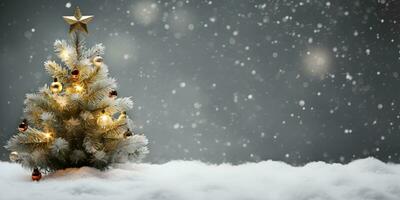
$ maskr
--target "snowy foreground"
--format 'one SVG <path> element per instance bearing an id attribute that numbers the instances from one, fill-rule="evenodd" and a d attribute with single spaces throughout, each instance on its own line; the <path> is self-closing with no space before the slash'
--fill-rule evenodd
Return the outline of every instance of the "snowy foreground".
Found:
<path id="1" fill-rule="evenodd" d="M 0 161 L 0 200 L 24 199 L 35 200 L 43 200 L 47 199 L 56 200 L 62 199 L 69 200 L 77 199 L 90 200 L 100 200 L 105 199 L 109 200 L 120 199 L 132 200 L 136 199 L 191 200 L 204 199 L 208 200 L 257 199 L 267 200 L 271 199 L 282 200 L 329 200 L 333 199 L 342 200 L 367 200 L 371 199 L 378 200 L 400 200 L 400 165 L 386 164 L 372 158 L 358 160 L 346 165 L 336 164 L 329 164 L 322 162 L 313 162 L 301 167 L 293 167 L 282 162 L 268 161 L 257 163 L 251 163 L 234 166 L 225 164 L 221 165 L 213 165 L 192 161 L 174 161 L 164 164 L 129 164 L 119 166 L 105 172 L 101 172 L 91 168 L 69 169 L 44 177 L 40 182 L 31 182 L 29 172 L 23 169 L 18 165 Z"/>

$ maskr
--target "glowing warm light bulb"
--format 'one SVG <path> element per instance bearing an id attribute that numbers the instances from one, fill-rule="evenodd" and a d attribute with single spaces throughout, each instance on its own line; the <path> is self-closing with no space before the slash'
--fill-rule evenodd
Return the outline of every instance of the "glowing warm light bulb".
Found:
<path id="1" fill-rule="evenodd" d="M 84 88 L 80 85 L 75 85 L 74 87 L 75 91 L 80 92 L 82 92 Z"/>
<path id="2" fill-rule="evenodd" d="M 44 133 L 44 137 L 45 139 L 50 140 L 52 138 L 52 134 L 53 133 L 48 132 Z"/>
<path id="3" fill-rule="evenodd" d="M 111 117 L 112 116 L 110 116 L 107 114 L 106 114 L 105 110 L 103 110 L 101 115 L 99 116 L 97 120 L 97 124 L 103 128 L 107 128 L 106 127 L 111 125 L 113 121 Z"/>

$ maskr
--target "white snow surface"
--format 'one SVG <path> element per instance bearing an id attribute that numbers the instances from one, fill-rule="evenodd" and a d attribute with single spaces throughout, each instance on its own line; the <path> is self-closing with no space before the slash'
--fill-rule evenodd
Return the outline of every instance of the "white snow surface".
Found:
<path id="1" fill-rule="evenodd" d="M 149 199 L 162 200 L 291 200 L 400 200 L 400 164 L 387 164 L 373 158 L 367 158 L 354 161 L 348 164 L 329 164 L 322 162 L 312 162 L 303 166 L 296 167 L 277 161 L 264 161 L 257 163 L 249 163 L 238 165 L 223 164 L 219 165 L 208 164 L 197 161 L 173 161 L 163 164 L 129 164 L 119 165 L 103 172 L 92 168 L 68 169 L 44 176 L 40 182 L 32 182 L 30 173 L 16 164 L 5 162 L 0 162 L 0 200 L 7 200 L 76 200 L 121 200 L 145 200 Z"/>

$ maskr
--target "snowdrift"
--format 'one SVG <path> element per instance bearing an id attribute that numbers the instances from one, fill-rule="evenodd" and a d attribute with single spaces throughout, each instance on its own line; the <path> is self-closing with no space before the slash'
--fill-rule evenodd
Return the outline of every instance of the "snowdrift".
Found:
<path id="1" fill-rule="evenodd" d="M 39 182 L 32 182 L 29 171 L 22 169 L 19 165 L 0 161 L 0 200 L 42 200 L 46 199 L 57 200 L 70 200 L 74 199 L 89 200 L 108 200 L 112 199 L 141 200 L 153 199 L 158 200 L 198 200 L 202 199 L 209 200 L 249 200 L 337 200 L 400 200 L 400 164 L 387 164 L 372 158 L 368 158 L 354 161 L 346 165 L 336 164 L 329 164 L 322 162 L 313 162 L 301 167 L 293 167 L 282 162 L 272 161 L 265 161 L 257 163 L 250 163 L 234 166 L 226 164 L 218 165 L 213 165 L 195 161 L 172 161 L 165 164 L 127 164 L 117 166 L 107 171 L 103 172 L 90 168 L 68 169 L 46 176 Z"/>

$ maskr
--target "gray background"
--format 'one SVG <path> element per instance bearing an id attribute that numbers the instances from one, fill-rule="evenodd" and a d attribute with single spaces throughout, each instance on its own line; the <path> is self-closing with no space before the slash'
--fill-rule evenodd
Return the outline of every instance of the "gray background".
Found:
<path id="1" fill-rule="evenodd" d="M 238 163 L 271 159 L 297 164 L 318 160 L 333 162 L 348 162 L 354 159 L 373 156 L 385 161 L 399 162 L 400 141 L 399 40 L 398 4 L 388 0 L 347 0 L 327 1 L 321 0 L 290 1 L 280 0 L 265 1 L 243 0 L 103 1 L 90 1 L 10 0 L 0 2 L 0 76 L 1 83 L 0 142 L 2 146 L 14 134 L 21 119 L 25 94 L 34 91 L 52 79 L 43 70 L 43 62 L 48 58 L 55 58 L 52 45 L 55 39 L 68 39 L 68 25 L 62 20 L 61 15 L 72 15 L 74 7 L 79 5 L 83 13 L 96 15 L 89 27 L 88 45 L 103 42 L 106 47 L 105 61 L 109 66 L 111 73 L 118 80 L 120 96 L 134 96 L 135 108 L 131 113 L 137 126 L 136 132 L 146 134 L 150 141 L 151 152 L 146 161 L 160 163 L 175 159 L 196 159 L 214 163 L 227 162 Z M 8 160 L 8 154 L 4 148 L 0 148 L 1 160 Z"/>

